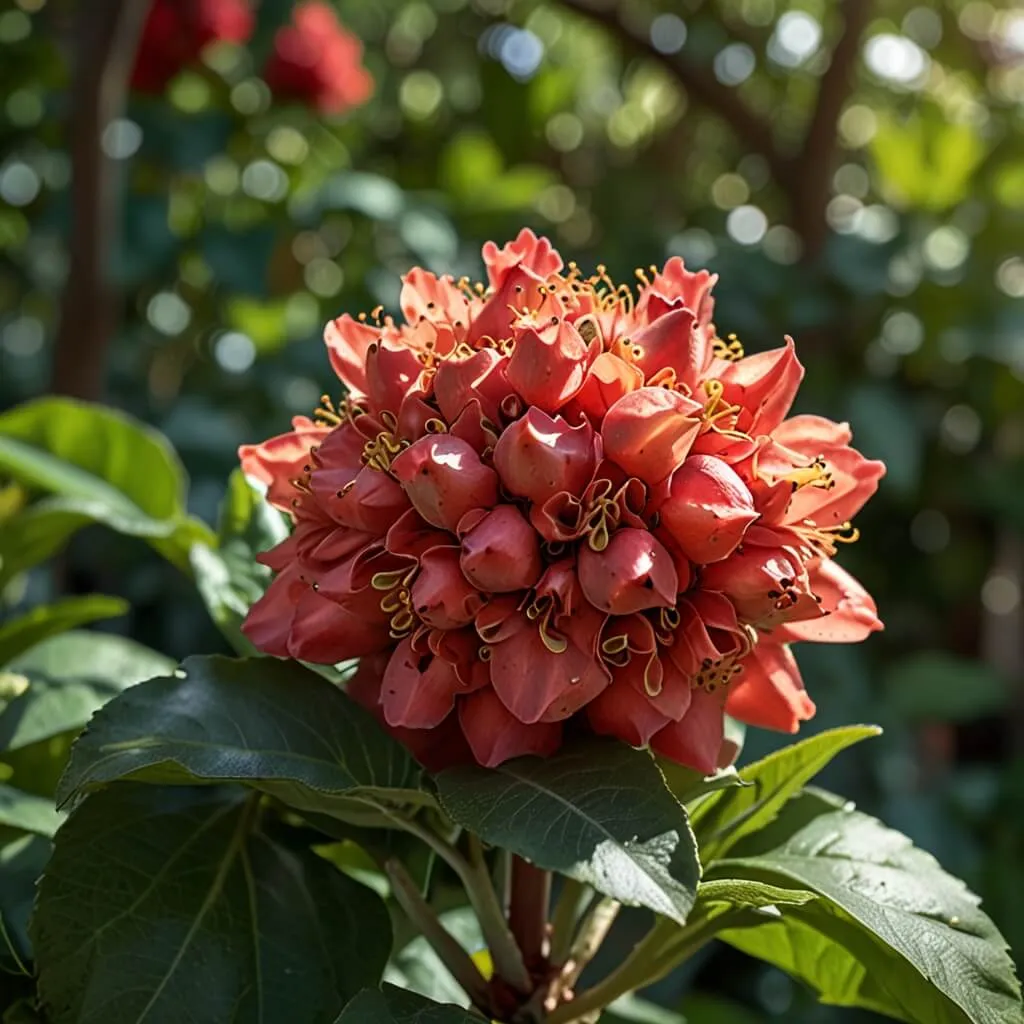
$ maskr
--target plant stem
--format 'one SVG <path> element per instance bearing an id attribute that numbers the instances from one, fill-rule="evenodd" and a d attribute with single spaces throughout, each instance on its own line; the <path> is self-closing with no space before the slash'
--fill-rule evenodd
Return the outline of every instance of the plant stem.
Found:
<path id="1" fill-rule="evenodd" d="M 564 879 L 551 919 L 551 926 L 548 956 L 552 964 L 560 966 L 568 959 L 577 921 L 590 899 L 590 891 L 588 887 L 573 879 Z"/>
<path id="2" fill-rule="evenodd" d="M 525 963 L 529 967 L 541 964 L 544 957 L 551 884 L 551 873 L 535 866 L 517 855 L 512 855 L 509 910 L 508 915 L 509 926 L 520 950 Z"/>
<path id="3" fill-rule="evenodd" d="M 624 995 L 649 985 L 663 977 L 695 952 L 708 941 L 734 916 L 733 912 L 725 912 L 712 917 L 701 918 L 681 928 L 670 920 L 660 918 L 619 967 L 600 982 L 570 1001 L 554 1009 L 546 1020 L 546 1024 L 571 1024 L 582 1021 Z"/>
<path id="4" fill-rule="evenodd" d="M 475 911 L 490 952 L 496 973 L 512 987 L 524 993 L 532 991 L 532 982 L 526 968 L 522 954 L 506 921 L 503 909 L 494 888 L 479 838 L 468 832 L 469 861 L 461 857 L 464 867 L 459 873 Z"/>
<path id="5" fill-rule="evenodd" d="M 433 910 L 423 898 L 418 888 L 400 861 L 391 857 L 383 864 L 396 900 L 476 1006 L 485 1009 L 489 1006 L 490 1000 L 488 985 L 469 955 L 444 927 Z"/>
<path id="6" fill-rule="evenodd" d="M 563 990 L 571 989 L 586 967 L 596 954 L 607 935 L 622 905 L 609 897 L 603 897 L 597 901 L 588 913 L 570 950 L 569 956 L 562 971 L 560 986 Z"/>
<path id="7" fill-rule="evenodd" d="M 468 832 L 469 859 L 429 827 L 386 806 L 373 801 L 363 801 L 385 815 L 397 826 L 420 838 L 450 866 L 462 883 L 476 915 L 498 976 L 514 988 L 524 993 L 531 992 L 532 983 L 515 940 L 506 922 L 504 912 L 494 888 L 479 839 Z"/>

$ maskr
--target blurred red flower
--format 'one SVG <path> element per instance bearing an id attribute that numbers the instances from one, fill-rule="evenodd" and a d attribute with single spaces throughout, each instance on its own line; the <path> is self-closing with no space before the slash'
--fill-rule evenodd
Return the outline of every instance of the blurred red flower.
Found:
<path id="1" fill-rule="evenodd" d="M 251 642 L 269 654 L 321 663 L 363 658 L 350 692 L 374 710 L 425 764 L 436 765 L 468 753 L 487 766 L 517 755 L 553 753 L 569 720 L 709 773 L 721 761 L 725 712 L 758 726 L 793 732 L 814 713 L 789 645 L 795 641 L 853 642 L 881 628 L 871 596 L 832 559 L 839 543 L 856 538 L 849 521 L 876 489 L 885 467 L 851 449 L 849 428 L 818 416 L 787 416 L 804 374 L 792 344 L 747 357 L 736 339 L 722 340 L 712 321 L 714 275 L 689 272 L 678 257 L 641 278 L 639 294 L 563 263 L 548 241 L 525 231 L 503 249 L 486 244 L 487 287 L 412 270 L 400 294 L 404 324 L 341 317 L 328 325 L 325 343 L 348 397 L 295 421 L 293 431 L 240 451 L 245 471 L 267 483 L 269 500 L 294 516 L 292 536 L 260 558 L 278 574 L 243 627 Z"/>
<path id="2" fill-rule="evenodd" d="M 300 101 L 326 114 L 341 113 L 365 102 L 373 93 L 375 83 L 362 64 L 362 46 L 360 41 L 342 26 L 331 6 L 319 0 L 307 0 L 296 5 L 291 24 L 279 30 L 274 41 L 274 48 L 264 71 L 264 78 L 276 98 Z"/>
<path id="3" fill-rule="evenodd" d="M 206 46 L 215 42 L 247 43 L 253 32 L 255 20 L 253 11 L 248 0 L 154 0 L 142 32 L 130 81 L 132 87 L 141 92 L 160 94 L 181 69 L 196 60 Z"/>

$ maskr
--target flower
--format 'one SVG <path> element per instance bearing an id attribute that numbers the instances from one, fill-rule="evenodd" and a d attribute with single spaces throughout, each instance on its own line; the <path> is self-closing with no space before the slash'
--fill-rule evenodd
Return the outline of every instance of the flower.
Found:
<path id="1" fill-rule="evenodd" d="M 160 94 L 181 69 L 196 60 L 207 45 L 216 42 L 246 43 L 253 33 L 255 21 L 254 13 L 248 0 L 155 0 L 143 28 L 130 80 L 133 88 L 141 92 Z"/>
<path id="2" fill-rule="evenodd" d="M 402 322 L 341 316 L 325 330 L 330 360 L 348 394 L 336 404 L 327 396 L 312 419 L 298 418 L 290 432 L 240 451 L 244 469 L 267 484 L 269 501 L 292 514 L 293 534 L 260 559 L 278 574 L 244 624 L 248 639 L 268 654 L 324 662 L 363 658 L 352 691 L 428 766 L 470 755 L 483 764 L 557 750 L 568 727 L 614 736 L 707 773 L 734 755 L 722 745 L 724 714 L 771 729 L 793 731 L 814 713 L 789 645 L 795 642 L 856 642 L 881 627 L 870 595 L 832 559 L 839 545 L 856 538 L 850 520 L 875 490 L 885 468 L 851 448 L 849 427 L 815 416 L 787 416 L 803 375 L 793 344 L 747 357 L 736 339 L 722 340 L 712 321 L 714 276 L 690 272 L 677 257 L 642 279 L 638 294 L 564 264 L 548 242 L 525 229 L 512 244 L 485 246 L 486 287 L 414 270 L 402 282 Z"/>
<path id="3" fill-rule="evenodd" d="M 291 23 L 278 31 L 263 76 L 275 97 L 296 100 L 326 114 L 338 114 L 364 103 L 373 93 L 375 83 L 362 64 L 362 44 L 340 24 L 332 7 L 321 0 L 306 0 L 295 5 Z"/>

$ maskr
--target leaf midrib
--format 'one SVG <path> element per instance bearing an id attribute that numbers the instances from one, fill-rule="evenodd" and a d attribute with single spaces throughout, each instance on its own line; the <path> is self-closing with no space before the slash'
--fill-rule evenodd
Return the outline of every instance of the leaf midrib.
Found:
<path id="1" fill-rule="evenodd" d="M 206 916 L 219 896 L 235 859 L 242 852 L 258 803 L 258 797 L 254 795 L 248 798 L 239 813 L 237 824 L 207 893 L 190 927 L 164 975 L 137 1020 L 137 1024 L 142 1024 L 163 993 L 196 935 Z M 258 983 L 260 995 L 259 1002 L 260 1011 L 258 1020 L 262 1023 L 263 1015 L 262 986 Z M 251 902 L 255 896 L 246 877 L 246 888 Z"/>
<path id="2" fill-rule="evenodd" d="M 574 812 L 585 822 L 593 826 L 597 831 L 605 836 L 619 849 L 626 855 L 657 888 L 664 891 L 665 887 L 664 880 L 656 877 L 634 857 L 630 856 L 629 851 L 621 840 L 617 839 L 601 822 L 587 814 L 583 810 L 554 791 L 529 778 L 520 775 L 508 768 L 500 768 L 499 771 L 527 786 L 532 786 L 542 793 L 552 798 L 557 802 L 565 806 L 569 811 Z M 671 882 L 675 880 L 669 875 Z M 680 843 L 683 837 L 679 836 Z"/>

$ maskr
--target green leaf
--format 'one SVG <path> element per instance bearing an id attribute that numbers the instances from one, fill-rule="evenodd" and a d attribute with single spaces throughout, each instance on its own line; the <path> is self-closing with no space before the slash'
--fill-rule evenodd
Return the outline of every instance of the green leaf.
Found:
<path id="1" fill-rule="evenodd" d="M 287 526 L 282 515 L 265 501 L 260 492 L 249 484 L 241 470 L 235 470 L 229 479 L 228 490 L 221 508 L 217 548 L 197 543 L 190 552 L 190 558 L 199 591 L 213 620 L 240 654 L 255 654 L 255 650 L 241 632 L 241 624 L 253 603 L 262 595 L 272 576 L 271 570 L 256 562 L 255 555 L 274 546 L 287 536 Z"/>
<path id="2" fill-rule="evenodd" d="M 143 537 L 180 568 L 188 569 L 188 548 L 198 540 L 213 541 L 207 526 L 187 516 L 185 508 L 185 474 L 172 448 L 159 433 L 120 412 L 64 398 L 49 397 L 28 402 L 0 415 L 0 470 L 28 486 L 66 499 L 63 508 L 69 515 L 72 511 L 126 534 Z"/>
<path id="3" fill-rule="evenodd" d="M 740 777 L 751 786 L 725 789 L 713 794 L 693 809 L 692 823 L 699 840 L 702 862 L 706 865 L 725 854 L 736 842 L 771 822 L 789 798 L 799 790 L 840 751 L 856 743 L 879 734 L 881 730 L 872 726 L 853 726 L 826 731 L 782 749 L 740 770 Z"/>
<path id="4" fill-rule="evenodd" d="M 711 794 L 720 790 L 736 787 L 750 786 L 751 782 L 745 782 L 734 767 L 719 770 L 713 775 L 706 777 L 693 769 L 657 756 L 656 761 L 665 779 L 666 785 L 680 803 L 686 805 L 692 816 L 693 809 L 701 800 Z"/>
<path id="5" fill-rule="evenodd" d="M 4 519 L 0 537 L 0 588 L 4 587 L 12 578 L 49 558 L 61 548 L 70 536 L 93 520 L 87 512 L 80 511 L 76 502 L 60 498 L 50 498 L 38 501 L 14 516 Z"/>
<path id="6" fill-rule="evenodd" d="M 54 635 L 97 620 L 120 616 L 129 610 L 129 604 L 121 598 L 94 595 L 81 597 L 67 598 L 50 605 L 38 606 L 21 616 L 0 625 L 0 664 L 5 664 L 29 649 Z"/>
<path id="7" fill-rule="evenodd" d="M 116 635 L 81 631 L 70 631 L 47 639 L 13 661 L 9 668 L 26 676 L 29 686 L 0 713 L 0 751 L 16 750 L 67 732 L 81 730 L 96 710 L 127 687 L 154 676 L 173 672 L 174 661 L 134 641 Z"/>
<path id="8" fill-rule="evenodd" d="M 744 951 L 773 963 L 814 987 L 829 1004 L 866 1007 L 915 1024 L 1016 1024 L 1024 1010 L 1004 940 L 964 884 L 946 873 L 930 855 L 914 847 L 906 837 L 857 811 L 840 810 L 818 816 L 775 848 L 760 855 L 721 860 L 710 870 L 715 874 L 815 892 L 820 898 L 800 906 L 783 907 L 782 917 L 754 928 L 723 931 L 721 937 Z"/>
<path id="9" fill-rule="evenodd" d="M 593 740 L 567 746 L 550 759 L 518 758 L 493 769 L 470 766 L 446 769 L 436 779 L 440 800 L 449 816 L 490 844 L 507 849 L 546 869 L 556 870 L 626 904 L 643 906 L 683 923 L 693 903 L 700 870 L 694 841 L 685 812 L 667 788 L 650 754 L 613 741 Z"/>
<path id="10" fill-rule="evenodd" d="M 44 874 L 30 931 L 38 968 L 40 997 L 52 1024 L 105 1024 L 112 1021 L 145 1021 L 149 1024 L 221 1024 L 228 1020 L 328 1024 L 356 991 L 378 982 L 391 946 L 387 909 L 377 896 L 308 851 L 289 849 L 259 831 L 259 799 L 239 788 L 169 788 L 121 785 L 89 798 L 57 833 L 53 857 Z"/>
<path id="11" fill-rule="evenodd" d="M 721 905 L 731 907 L 754 909 L 792 905 L 802 905 L 816 898 L 814 894 L 803 890 L 774 886 L 763 882 L 741 878 L 724 878 L 702 882 L 698 890 L 698 897 L 702 905 L 707 906 Z"/>
<path id="12" fill-rule="evenodd" d="M 263 658 L 235 660 L 217 656 L 186 659 L 181 676 L 157 678 L 129 688 L 99 711 L 75 746 L 58 796 L 61 804 L 74 794 L 126 777 L 152 783 L 239 782 L 272 795 L 298 810 L 340 815 L 355 801 L 374 810 L 381 795 L 393 801 L 429 802 L 428 794 L 418 788 L 419 770 L 407 751 L 381 729 L 372 716 L 336 687 L 295 663 Z"/>
<path id="13" fill-rule="evenodd" d="M 360 993 L 347 1005 L 334 1024 L 480 1024 L 482 1018 L 457 1006 L 435 1002 L 420 995 L 386 984 L 381 990 L 367 989 Z"/>
<path id="14" fill-rule="evenodd" d="M 26 793 L 11 786 L 0 784 L 0 827 L 48 837 L 53 835 L 61 821 L 62 817 L 55 809 L 52 801 L 34 794 Z"/>
<path id="15" fill-rule="evenodd" d="M 31 961 L 32 949 L 28 934 L 29 919 L 36 894 L 37 883 L 51 854 L 52 844 L 48 838 L 29 833 L 0 846 L 0 918 L 9 941 L 17 958 L 24 962 Z M 5 950 L 6 942 L 0 939 L 0 950 Z M 15 956 L 8 954 L 7 959 L 13 963 Z"/>

